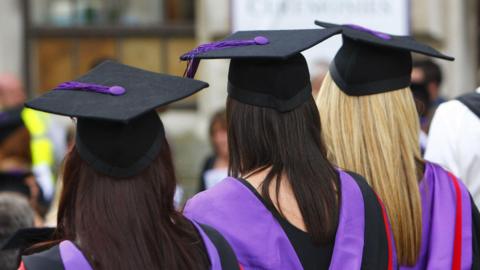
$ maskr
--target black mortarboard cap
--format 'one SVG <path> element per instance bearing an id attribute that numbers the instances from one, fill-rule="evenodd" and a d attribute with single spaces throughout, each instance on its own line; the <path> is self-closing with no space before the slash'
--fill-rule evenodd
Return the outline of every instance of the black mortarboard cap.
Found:
<path id="1" fill-rule="evenodd" d="M 44 227 L 42 228 L 23 228 L 18 230 L 9 238 L 2 244 L 0 250 L 4 250 L 17 249 L 23 250 L 30 247 L 35 244 L 52 240 L 55 232 L 55 228 L 49 227 Z"/>
<path id="2" fill-rule="evenodd" d="M 21 114 L 23 107 L 19 107 L 19 108 L 10 109 L 2 112 L 0 112 L 0 143 L 4 141 L 7 138 L 14 132 L 19 128 L 24 126 L 23 120 L 22 119 Z"/>
<path id="3" fill-rule="evenodd" d="M 306 61 L 301 52 L 340 32 L 341 27 L 326 29 L 276 30 L 266 31 L 240 31 L 233 34 L 220 41 L 202 45 L 181 56 L 180 59 L 189 61 L 186 72 L 186 77 L 193 77 L 200 59 L 231 59 L 228 77 L 228 92 L 230 97 L 244 103 L 256 106 L 271 108 L 281 112 L 290 111 L 305 102 L 311 95 L 310 77 Z"/>
<path id="4" fill-rule="evenodd" d="M 164 131 L 162 123 L 155 111 L 156 108 L 187 97 L 208 86 L 206 82 L 151 72 L 110 61 L 105 61 L 85 75 L 74 81 L 61 84 L 51 91 L 26 103 L 27 107 L 43 111 L 77 118 L 77 125 L 76 146 L 81 156 L 96 170 L 107 175 L 124 178 L 136 175 L 146 168 L 157 155 L 160 148 L 160 138 L 164 137 Z"/>
<path id="5" fill-rule="evenodd" d="M 341 28 L 343 43 L 330 65 L 330 73 L 332 78 L 342 91 L 349 95 L 356 96 L 369 95 L 396 90 L 410 86 L 412 63 L 411 52 L 418 53 L 437 58 L 448 60 L 454 60 L 454 58 L 443 54 L 429 46 L 425 44 L 418 42 L 409 36 L 401 36 L 388 34 L 365 28 L 361 26 L 350 24 L 344 25 L 340 25 L 317 21 L 315 21 L 316 24 L 327 29 L 331 28 L 336 29 Z"/>
<path id="6" fill-rule="evenodd" d="M 31 194 L 29 186 L 27 185 L 25 181 L 27 177 L 32 176 L 31 172 L 15 171 L 0 171 L 0 192 L 13 192 L 20 193 L 30 199 Z"/>

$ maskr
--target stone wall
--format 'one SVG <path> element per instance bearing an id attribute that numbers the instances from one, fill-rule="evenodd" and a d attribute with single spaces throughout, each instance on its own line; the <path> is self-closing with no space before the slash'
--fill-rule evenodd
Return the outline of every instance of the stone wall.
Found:
<path id="1" fill-rule="evenodd" d="M 18 76 L 22 76 L 22 56 L 23 52 L 22 37 L 21 0 L 1 0 L 0 3 L 0 73 L 6 72 L 15 74 Z"/>

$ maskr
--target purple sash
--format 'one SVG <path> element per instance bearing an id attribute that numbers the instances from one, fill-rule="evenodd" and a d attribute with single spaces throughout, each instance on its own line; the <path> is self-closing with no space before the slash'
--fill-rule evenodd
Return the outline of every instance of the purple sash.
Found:
<path id="1" fill-rule="evenodd" d="M 236 179 L 228 177 L 211 189 L 197 195 L 186 203 L 185 215 L 202 223 L 210 225 L 218 230 L 227 240 L 234 250 L 240 263 L 244 270 L 279 269 L 299 270 L 303 269 L 298 257 L 287 236 L 275 218 L 256 196 L 246 187 Z M 347 269 L 352 270 L 361 268 L 364 243 L 364 233 L 365 229 L 363 196 L 360 189 L 356 183 L 348 174 L 340 172 L 342 198 L 349 198 L 341 202 L 340 217 L 330 269 Z"/>
<path id="2" fill-rule="evenodd" d="M 60 243 L 59 248 L 61 257 L 65 270 L 93 270 L 93 269 L 88 262 L 82 253 L 71 241 L 65 240 Z"/>
<path id="3" fill-rule="evenodd" d="M 364 222 L 365 213 L 363 196 L 357 184 L 349 175 L 344 172 L 340 171 L 341 187 L 342 198 L 340 212 L 340 216 L 331 263 L 329 269 L 333 270 L 340 269 L 360 269 L 362 264 L 362 259 L 364 243 L 365 221 Z"/>
<path id="4" fill-rule="evenodd" d="M 66 240 L 61 242 L 59 246 L 60 253 L 63 265 L 65 270 L 93 270 L 93 269 L 88 262 L 80 250 L 70 241 Z M 216 248 L 200 226 L 194 221 L 192 222 L 198 231 L 207 250 L 211 265 L 210 270 L 222 270 L 220 259 L 218 252 Z"/>
<path id="5" fill-rule="evenodd" d="M 420 184 L 420 190 L 422 201 L 422 240 L 420 256 L 416 265 L 412 267 L 401 267 L 402 270 L 439 269 L 452 269 L 456 206 L 456 194 L 453 182 L 447 171 L 435 164 L 427 162 L 424 177 Z M 472 220 L 471 203 L 468 191 L 460 180 L 458 182 L 461 190 L 462 210 L 462 219 L 461 270 L 471 269 L 472 263 Z"/>
<path id="6" fill-rule="evenodd" d="M 212 243 L 210 239 L 199 225 L 198 223 L 192 220 L 191 221 L 194 225 L 200 234 L 200 235 L 207 250 L 211 265 L 210 269 L 213 270 L 222 270 L 222 268 L 220 258 L 217 250 L 213 243 Z"/>
<path id="7" fill-rule="evenodd" d="M 92 268 L 83 254 L 72 242 L 67 240 L 60 243 L 60 256 L 65 270 L 94 270 Z M 200 234 L 207 250 L 211 265 L 210 270 L 222 270 L 222 266 L 220 261 L 220 257 L 217 250 L 210 239 L 203 230 L 195 221 L 191 220 L 193 224 Z"/>

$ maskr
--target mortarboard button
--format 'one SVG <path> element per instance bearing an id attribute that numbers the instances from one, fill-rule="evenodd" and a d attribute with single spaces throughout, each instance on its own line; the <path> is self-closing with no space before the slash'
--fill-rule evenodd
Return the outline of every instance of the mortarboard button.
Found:
<path id="1" fill-rule="evenodd" d="M 255 43 L 259 45 L 264 45 L 269 43 L 269 41 L 266 37 L 262 36 L 258 36 L 254 38 Z"/>
<path id="2" fill-rule="evenodd" d="M 113 86 L 109 88 L 109 92 L 113 95 L 122 95 L 126 92 L 125 88 L 124 88 L 120 86 Z"/>

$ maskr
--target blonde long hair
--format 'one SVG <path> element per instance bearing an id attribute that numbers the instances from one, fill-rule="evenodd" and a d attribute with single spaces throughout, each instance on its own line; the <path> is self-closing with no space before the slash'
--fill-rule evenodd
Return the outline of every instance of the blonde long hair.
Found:
<path id="1" fill-rule="evenodd" d="M 421 199 L 418 184 L 423 168 L 418 138 L 419 128 L 419 122 L 413 97 L 409 88 L 373 95 L 356 97 L 344 94 L 335 83 L 328 73 L 325 78 L 316 101 L 322 121 L 322 129 L 330 160 L 339 167 L 354 171 L 364 176 L 383 201 L 389 216 L 397 248 L 398 260 L 401 265 L 414 265 L 419 257 L 422 231 L 422 220 Z"/>

